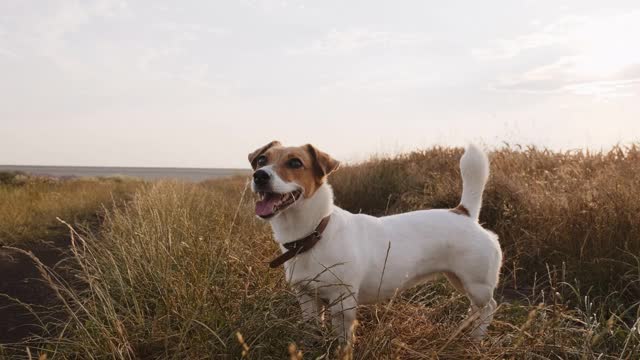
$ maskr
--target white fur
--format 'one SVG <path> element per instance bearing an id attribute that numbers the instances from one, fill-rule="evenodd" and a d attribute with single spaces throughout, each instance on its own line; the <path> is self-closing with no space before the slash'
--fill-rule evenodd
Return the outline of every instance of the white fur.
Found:
<path id="1" fill-rule="evenodd" d="M 270 185 L 273 192 L 280 193 L 287 193 L 295 191 L 301 188 L 298 184 L 290 182 L 289 183 L 282 180 L 277 174 L 273 168 L 273 164 L 259 168 L 268 173 L 270 177 L 271 181 Z M 256 192 L 255 183 L 251 182 L 252 191 Z"/>
<path id="2" fill-rule="evenodd" d="M 460 160 L 460 166 L 463 183 L 463 189 L 461 202 L 469 211 L 471 219 L 478 220 L 482 201 L 482 195 L 489 176 L 489 163 L 486 154 L 474 145 L 470 144 Z"/>
<path id="3" fill-rule="evenodd" d="M 489 174 L 489 165 L 485 153 L 471 144 L 460 161 L 464 189 L 461 202 L 469 211 L 471 216 L 456 214 L 446 209 L 424 210 L 378 218 L 363 214 L 354 214 L 333 205 L 333 192 L 329 184 L 323 184 L 311 198 L 302 199 L 270 220 L 276 242 L 282 244 L 296 240 L 311 233 L 323 217 L 331 214 L 331 219 L 320 240 L 311 251 L 299 255 L 285 263 L 286 278 L 298 293 L 304 316 L 309 319 L 317 316 L 324 303 L 331 311 L 334 331 L 351 340 L 351 328 L 358 304 L 370 304 L 390 298 L 397 292 L 427 281 L 437 273 L 445 273 L 455 287 L 466 293 L 472 303 L 472 311 L 481 311 L 471 334 L 478 338 L 484 336 L 496 306 L 492 295 L 498 281 L 502 255 L 497 236 L 479 225 L 477 221 L 481 205 L 482 193 Z M 283 181 L 272 171 L 275 184 Z M 287 191 L 298 185 L 290 184 Z"/>

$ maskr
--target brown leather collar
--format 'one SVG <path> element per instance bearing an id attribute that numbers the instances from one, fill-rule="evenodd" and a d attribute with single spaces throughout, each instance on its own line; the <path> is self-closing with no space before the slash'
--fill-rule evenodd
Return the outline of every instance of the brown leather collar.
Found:
<path id="1" fill-rule="evenodd" d="M 319 224 L 311 234 L 301 239 L 283 244 L 283 246 L 288 250 L 270 262 L 270 268 L 276 268 L 297 255 L 308 251 L 314 247 L 317 242 L 321 239 L 321 236 L 327 225 L 330 219 L 330 214 L 329 216 L 324 217 Z"/>

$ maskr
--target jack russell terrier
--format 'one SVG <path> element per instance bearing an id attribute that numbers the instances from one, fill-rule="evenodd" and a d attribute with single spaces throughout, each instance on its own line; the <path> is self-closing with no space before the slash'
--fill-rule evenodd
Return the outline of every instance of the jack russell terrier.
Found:
<path id="1" fill-rule="evenodd" d="M 472 315 L 476 316 L 471 333 L 472 338 L 480 339 L 485 336 L 496 306 L 493 293 L 499 279 L 502 255 L 497 235 L 485 229 L 478 223 L 483 191 L 489 175 L 489 163 L 486 154 L 474 145 L 468 147 L 460 161 L 463 186 L 461 202 L 455 209 L 422 210 L 378 218 L 363 214 L 353 214 L 334 205 L 333 189 L 326 181 L 328 175 L 337 170 L 340 163 L 311 145 L 296 147 L 284 147 L 276 140 L 250 153 L 248 157 L 254 171 L 251 189 L 260 196 L 255 207 L 256 215 L 268 221 L 272 227 L 275 239 L 283 253 L 270 263 L 271 268 L 284 265 L 286 278 L 296 292 L 305 320 L 320 319 L 325 308 L 331 312 L 332 330 L 344 340 L 351 342 L 357 304 L 370 304 L 393 297 L 397 292 L 427 281 L 442 272 L 456 289 L 466 294 L 470 300 Z"/>

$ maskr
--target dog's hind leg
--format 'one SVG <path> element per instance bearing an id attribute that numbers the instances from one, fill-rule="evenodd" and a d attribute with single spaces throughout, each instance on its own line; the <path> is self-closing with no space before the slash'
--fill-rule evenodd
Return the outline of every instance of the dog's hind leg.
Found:
<path id="1" fill-rule="evenodd" d="M 458 276 L 455 273 L 451 272 L 443 272 L 443 273 L 449 282 L 455 289 L 464 294 L 466 291 L 462 282 Z"/>
<path id="2" fill-rule="evenodd" d="M 471 337 L 478 340 L 484 338 L 487 334 L 487 329 L 493 318 L 493 314 L 497 307 L 497 304 L 493 297 L 494 287 L 488 284 L 475 283 L 471 284 L 466 284 L 465 288 L 468 296 L 471 302 L 471 316 L 476 316 L 476 312 L 478 317 L 473 323 L 472 326 Z"/>
<path id="3" fill-rule="evenodd" d="M 443 273 L 454 288 L 462 293 L 465 293 L 471 302 L 470 316 L 477 316 L 479 317 L 472 323 L 471 336 L 476 339 L 480 339 L 487 335 L 487 327 L 491 322 L 493 317 L 493 313 L 498 306 L 492 296 L 493 292 L 493 288 L 485 284 L 474 284 L 466 286 L 456 274 L 451 272 L 445 272 Z M 477 311 L 479 314 L 475 315 Z"/>

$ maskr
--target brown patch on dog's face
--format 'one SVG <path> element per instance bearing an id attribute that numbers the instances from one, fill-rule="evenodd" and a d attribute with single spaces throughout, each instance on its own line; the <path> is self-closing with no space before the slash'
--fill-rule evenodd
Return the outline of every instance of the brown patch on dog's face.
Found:
<path id="1" fill-rule="evenodd" d="M 248 155 L 248 159 L 253 169 L 254 170 L 255 170 L 259 167 L 257 163 L 257 159 L 269 149 L 272 147 L 277 146 L 281 146 L 281 143 L 278 141 L 271 141 L 271 142 L 257 149 Z"/>
<path id="2" fill-rule="evenodd" d="M 279 142 L 273 142 L 260 149 L 256 150 L 252 155 L 258 153 L 252 158 L 250 154 L 250 160 L 255 169 L 272 164 L 274 170 L 283 181 L 288 182 L 295 182 L 304 189 L 303 196 L 309 199 L 324 182 L 327 176 L 338 168 L 339 162 L 333 159 L 327 154 L 318 150 L 310 144 L 297 147 L 283 147 Z"/>

